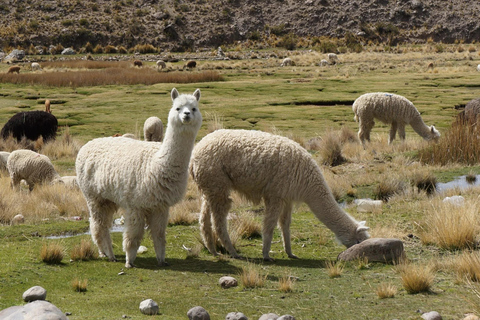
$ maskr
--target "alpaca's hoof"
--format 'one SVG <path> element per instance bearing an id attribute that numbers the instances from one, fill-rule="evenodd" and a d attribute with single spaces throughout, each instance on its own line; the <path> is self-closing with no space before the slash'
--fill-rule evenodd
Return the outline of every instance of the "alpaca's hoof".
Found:
<path id="1" fill-rule="evenodd" d="M 117 261 L 116 257 L 112 257 L 108 259 L 110 260 L 108 261 L 113 262 L 117 262 Z"/>
<path id="2" fill-rule="evenodd" d="M 164 261 L 162 262 L 160 262 L 159 265 L 161 267 L 169 266 L 170 264 Z"/>
<path id="3" fill-rule="evenodd" d="M 288 255 L 289 258 L 294 259 L 299 259 L 298 256 L 294 255 L 295 254 L 292 254 Z"/>
<path id="4" fill-rule="evenodd" d="M 127 262 L 125 265 L 126 268 L 133 268 L 136 266 L 134 264 L 130 263 Z"/>
<path id="5" fill-rule="evenodd" d="M 238 255 L 235 255 L 231 257 L 238 260 L 246 260 L 246 258 L 242 256 Z"/>
<path id="6" fill-rule="evenodd" d="M 276 260 L 273 258 L 269 257 L 265 257 L 263 260 L 266 262 L 273 262 Z"/>

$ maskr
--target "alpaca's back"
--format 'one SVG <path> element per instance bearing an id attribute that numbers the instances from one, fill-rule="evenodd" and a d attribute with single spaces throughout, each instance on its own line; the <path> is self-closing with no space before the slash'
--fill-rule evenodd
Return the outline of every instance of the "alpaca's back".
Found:
<path id="1" fill-rule="evenodd" d="M 287 138 L 258 131 L 240 130 L 217 130 L 203 138 L 194 149 L 190 166 L 190 172 L 201 190 L 206 194 L 222 193 L 229 190 L 235 190 L 254 202 L 259 202 L 264 195 L 292 200 L 301 200 L 305 191 L 305 187 L 308 183 L 307 179 L 315 175 L 311 174 L 318 169 L 309 153 L 295 142 Z"/>
<path id="2" fill-rule="evenodd" d="M 377 119 L 384 123 L 389 124 L 393 122 L 399 122 L 409 124 L 414 119 L 420 116 L 419 112 L 409 100 L 402 96 L 394 94 L 381 92 L 377 92 L 375 93 L 368 93 L 363 95 L 356 99 L 352 107 L 353 110 L 357 119 L 363 121 L 370 121 L 374 119 Z"/>

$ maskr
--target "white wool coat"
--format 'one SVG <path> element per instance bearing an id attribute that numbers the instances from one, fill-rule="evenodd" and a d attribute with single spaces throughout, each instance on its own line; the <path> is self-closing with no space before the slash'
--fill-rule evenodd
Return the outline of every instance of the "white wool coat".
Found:
<path id="1" fill-rule="evenodd" d="M 154 116 L 146 119 L 144 123 L 144 140 L 147 141 L 155 141 L 159 142 L 162 141 L 163 135 L 163 124 L 160 118 Z"/>
<path id="2" fill-rule="evenodd" d="M 12 182 L 12 186 L 17 186 L 23 178 L 32 190 L 35 184 L 42 183 L 54 183 L 60 181 L 60 176 L 56 171 L 52 163 L 48 157 L 30 150 L 26 150 L 22 149 L 13 151 L 8 158 L 7 162 L 7 166 Z"/>

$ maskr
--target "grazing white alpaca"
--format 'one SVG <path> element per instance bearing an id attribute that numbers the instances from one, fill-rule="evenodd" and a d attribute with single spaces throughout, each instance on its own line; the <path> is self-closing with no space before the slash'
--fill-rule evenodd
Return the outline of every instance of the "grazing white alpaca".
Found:
<path id="1" fill-rule="evenodd" d="M 39 63 L 35 62 L 34 61 L 31 65 L 31 67 L 32 71 L 41 70 L 42 70 L 42 69 Z"/>
<path id="2" fill-rule="evenodd" d="M 310 154 L 297 143 L 287 138 L 259 131 L 237 130 L 217 130 L 204 137 L 194 148 L 190 165 L 190 173 L 202 194 L 202 205 L 200 217 L 200 228 L 205 245 L 212 254 L 217 255 L 215 244 L 216 240 L 212 228 L 212 218 L 215 231 L 226 250 L 234 257 L 239 257 L 231 242 L 227 229 L 227 217 L 232 201 L 229 197 L 231 191 L 236 191 L 256 204 L 264 199 L 265 209 L 263 225 L 263 260 L 271 260 L 269 254 L 274 229 L 278 221 L 282 231 L 284 248 L 289 258 L 296 258 L 291 249 L 290 228 L 293 202 L 305 202 L 320 221 L 333 231 L 342 244 L 349 247 L 364 240 L 369 237 L 364 221 L 358 222 L 340 208 L 324 179 L 320 168 Z"/>
<path id="3" fill-rule="evenodd" d="M 155 141 L 159 142 L 162 141 L 163 135 L 163 124 L 161 120 L 157 117 L 153 116 L 154 117 L 149 117 L 144 123 L 144 140 L 147 141 Z"/>
<path id="4" fill-rule="evenodd" d="M 157 70 L 161 68 L 162 69 L 166 68 L 166 64 L 163 60 L 159 60 L 156 62 L 157 68 Z"/>
<path id="5" fill-rule="evenodd" d="M 197 133 L 201 126 L 202 118 L 198 105 L 201 90 L 197 89 L 192 95 L 179 94 L 175 87 L 171 92 L 173 105 L 169 113 L 167 126 L 163 143 L 142 141 L 121 137 L 111 137 L 95 139 L 87 143 L 80 149 L 76 161 L 76 169 L 79 186 L 86 199 L 90 214 L 90 228 L 93 239 L 99 248 L 101 256 L 107 256 L 111 261 L 115 261 L 109 229 L 112 225 L 114 212 L 120 207 L 124 208 L 125 228 L 123 236 L 123 248 L 126 253 L 126 267 L 132 267 L 144 233 L 145 224 L 149 229 L 152 237 L 157 258 L 159 265 L 165 265 L 165 236 L 168 219 L 169 208 L 182 199 L 186 191 L 188 176 L 188 166 Z"/>
<path id="6" fill-rule="evenodd" d="M 358 136 L 362 143 L 366 141 L 370 141 L 370 133 L 375 123 L 373 119 L 377 119 L 386 124 L 391 124 L 389 139 L 388 143 L 391 144 L 395 138 L 397 130 L 401 139 L 405 141 L 405 125 L 410 125 L 414 130 L 418 134 L 426 140 L 435 140 L 440 137 L 440 133 L 436 130 L 434 126 L 427 126 L 423 121 L 419 112 L 409 100 L 402 96 L 394 94 L 381 92 L 375 93 L 368 93 L 357 98 L 353 104 L 352 108 L 355 115 L 354 119 L 359 122 L 359 128 Z"/>
<path id="7" fill-rule="evenodd" d="M 294 61 L 290 58 L 286 57 L 288 58 L 285 58 L 282 62 L 280 66 L 282 67 L 287 66 L 293 66 L 295 65 Z"/>

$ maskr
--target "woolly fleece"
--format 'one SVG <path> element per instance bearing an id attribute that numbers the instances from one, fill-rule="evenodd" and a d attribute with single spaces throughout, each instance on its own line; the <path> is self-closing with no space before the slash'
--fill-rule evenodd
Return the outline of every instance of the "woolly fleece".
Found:
<path id="1" fill-rule="evenodd" d="M 291 250 L 290 237 L 290 225 L 293 202 L 305 202 L 319 220 L 334 232 L 343 245 L 349 247 L 368 238 L 367 228 L 364 222 L 358 222 L 339 207 L 325 181 L 318 165 L 308 152 L 297 143 L 287 138 L 259 131 L 237 130 L 217 130 L 203 138 L 194 149 L 190 166 L 190 172 L 203 195 L 203 200 L 200 218 L 202 236 L 207 247 L 212 254 L 216 254 L 215 243 L 212 228 L 212 223 L 222 243 L 232 256 L 238 257 L 228 235 L 226 218 L 232 202 L 229 196 L 233 190 L 255 203 L 259 203 L 263 198 L 266 207 L 263 224 L 263 258 L 270 261 L 269 253 L 275 225 L 279 222 L 282 232 L 285 250 L 289 257 L 295 258 Z"/>

